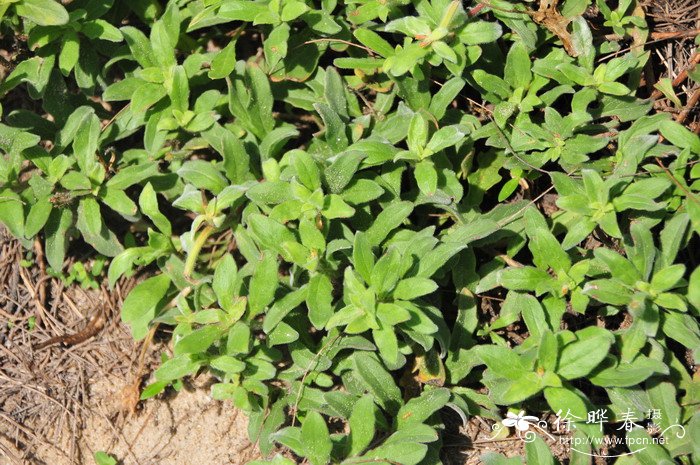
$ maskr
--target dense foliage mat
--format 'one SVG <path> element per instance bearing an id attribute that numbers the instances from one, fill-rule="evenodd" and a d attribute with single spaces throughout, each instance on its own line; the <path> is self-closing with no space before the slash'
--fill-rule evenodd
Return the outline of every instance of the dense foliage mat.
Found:
<path id="1" fill-rule="evenodd" d="M 68 255 L 82 259 L 81 275 L 101 276 L 103 262 L 109 283 L 137 274 L 142 278 L 124 301 L 122 317 L 139 340 L 160 329 L 171 333 L 172 348 L 141 397 L 149 398 L 205 369 L 217 378 L 211 393 L 250 413 L 250 437 L 267 456 L 279 445 L 314 465 L 329 463 L 439 464 L 442 432 L 450 408 L 465 417 L 478 416 L 528 430 L 527 419 L 513 413 L 568 415 L 574 437 L 582 440 L 570 463 L 591 463 L 587 454 L 601 453 L 594 440 L 613 433 L 635 439 L 621 449 L 620 464 L 700 463 L 700 381 L 693 370 L 700 354 L 700 273 L 697 269 L 700 225 L 700 138 L 664 114 L 653 114 L 639 81 L 650 58 L 644 12 L 634 1 L 575 0 L 522 3 L 500 0 L 464 5 L 458 0 L 170 0 L 70 0 L 0 0 L 4 49 L 0 138 L 0 220 L 30 251 L 39 237 L 52 273 L 61 274 Z M 539 436 L 525 448 L 529 464 L 555 463 Z M 496 454 L 485 455 L 485 464 L 522 463 Z M 654 434 L 651 419 L 667 441 L 639 447 Z M 289 454 L 272 459 L 277 464 L 291 463 Z"/>

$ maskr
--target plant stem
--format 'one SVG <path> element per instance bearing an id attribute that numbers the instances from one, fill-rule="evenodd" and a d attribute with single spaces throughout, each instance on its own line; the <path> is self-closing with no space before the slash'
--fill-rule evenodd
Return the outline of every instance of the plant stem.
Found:
<path id="1" fill-rule="evenodd" d="M 187 257 L 185 264 L 184 271 L 184 277 L 189 278 L 194 268 L 196 261 L 203 246 L 214 230 L 214 226 L 208 225 L 202 231 L 199 235 L 194 241 L 193 246 Z"/>

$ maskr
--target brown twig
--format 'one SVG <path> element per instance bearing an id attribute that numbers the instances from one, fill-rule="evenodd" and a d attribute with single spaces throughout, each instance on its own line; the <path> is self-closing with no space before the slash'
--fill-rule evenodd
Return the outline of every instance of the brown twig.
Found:
<path id="1" fill-rule="evenodd" d="M 700 100 L 700 88 L 697 88 L 688 100 L 686 105 L 680 113 L 676 116 L 676 120 L 679 124 L 683 124 L 692 110 Z"/>
<path id="2" fill-rule="evenodd" d="M 694 30 L 677 31 L 663 32 L 652 32 L 651 35 L 652 39 L 657 40 L 665 40 L 692 37 L 700 35 L 700 29 L 696 29 Z"/>
<path id="3" fill-rule="evenodd" d="M 103 307 L 97 311 L 97 314 L 92 317 L 84 328 L 75 333 L 71 334 L 56 336 L 49 339 L 36 345 L 34 350 L 41 350 L 52 345 L 59 344 L 66 346 L 72 346 L 83 342 L 98 334 L 100 330 L 104 327 L 106 321 Z"/>
<path id="4" fill-rule="evenodd" d="M 672 86 L 675 87 L 679 85 L 684 82 L 688 75 L 688 70 L 692 68 L 696 64 L 700 63 L 700 51 L 696 51 L 690 59 L 688 67 L 681 72 L 672 82 Z M 656 90 L 651 94 L 651 99 L 654 100 L 659 99 L 663 95 L 660 90 Z"/>
<path id="5" fill-rule="evenodd" d="M 524 265 L 505 254 L 498 254 L 494 257 L 501 260 L 507 264 L 509 266 L 516 268 L 520 268 L 524 267 Z"/>
<path id="6" fill-rule="evenodd" d="M 48 322 L 50 318 L 50 314 L 48 312 L 45 307 L 40 300 L 36 286 L 31 282 L 30 278 L 27 274 L 25 268 L 21 267 L 19 269 L 19 274 L 27 290 L 29 291 L 30 295 L 34 301 L 35 307 L 35 313 L 37 320 L 41 319 L 45 316 L 49 317 L 45 320 Z M 51 322 L 54 324 L 57 322 L 53 321 Z"/>
<path id="7" fill-rule="evenodd" d="M 475 7 L 471 8 L 467 13 L 468 16 L 473 17 L 477 15 L 485 6 L 486 8 L 486 4 L 482 3 L 478 3 Z"/>

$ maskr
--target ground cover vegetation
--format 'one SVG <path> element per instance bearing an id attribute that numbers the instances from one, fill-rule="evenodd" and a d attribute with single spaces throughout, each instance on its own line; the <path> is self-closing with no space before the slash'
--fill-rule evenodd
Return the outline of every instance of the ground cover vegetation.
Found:
<path id="1" fill-rule="evenodd" d="M 250 439 L 271 462 L 425 464 L 440 463 L 446 419 L 481 417 L 499 422 L 509 412 L 572 414 L 574 438 L 603 438 L 632 412 L 640 424 L 648 411 L 661 410 L 660 429 L 682 425 L 683 435 L 668 431 L 666 443 L 634 448 L 614 464 L 698 463 L 700 459 L 700 384 L 694 369 L 700 353 L 700 271 L 696 270 L 700 227 L 700 138 L 668 113 L 652 110 L 651 90 L 677 101 L 671 80 L 647 81 L 649 28 L 645 12 L 635 0 L 543 0 L 539 2 L 418 0 L 147 0 L 2 0 L 2 39 L 14 53 L 2 60 L 0 147 L 0 221 L 30 251 L 35 238 L 41 239 L 51 274 L 63 274 L 67 255 L 79 253 L 93 265 L 70 273 L 93 282 L 139 275 L 140 282 L 125 299 L 121 315 L 138 341 L 167 333 L 172 346 L 141 395 L 143 400 L 180 385 L 182 379 L 205 370 L 217 378 L 210 394 L 248 412 Z M 547 444 L 539 436 L 524 448 L 527 464 L 556 463 Z M 490 465 L 521 463 L 521 459 L 487 452 L 481 459 Z M 591 445 L 572 451 L 568 464 L 590 463 Z M 590 423 L 588 412 L 605 408 L 608 424 Z M 636 427 L 620 434 L 639 439 L 659 433 Z M 700 70 L 690 68 L 686 79 L 700 81 Z"/>

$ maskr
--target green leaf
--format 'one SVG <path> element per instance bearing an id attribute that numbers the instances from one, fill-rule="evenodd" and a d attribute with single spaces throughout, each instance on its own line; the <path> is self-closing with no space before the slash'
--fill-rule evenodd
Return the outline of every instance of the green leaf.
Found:
<path id="1" fill-rule="evenodd" d="M 409 125 L 407 137 L 407 144 L 409 149 L 412 153 L 420 155 L 428 142 L 429 129 L 428 122 L 420 112 L 416 112 L 412 117 Z"/>
<path id="2" fill-rule="evenodd" d="M 156 379 L 167 382 L 177 380 L 193 373 L 199 368 L 200 362 L 195 361 L 191 355 L 187 354 L 183 354 L 173 357 L 165 362 L 156 370 L 155 375 Z"/>
<path id="3" fill-rule="evenodd" d="M 553 372 L 556 368 L 559 355 L 559 346 L 558 339 L 551 330 L 547 330 L 542 333 L 537 355 L 539 366 L 549 372 Z"/>
<path id="4" fill-rule="evenodd" d="M 177 172 L 179 176 L 199 189 L 209 190 L 216 195 L 222 191 L 228 184 L 225 178 L 216 168 L 212 163 L 202 160 L 190 160 L 183 164 Z"/>
<path id="5" fill-rule="evenodd" d="M 52 211 L 53 206 L 48 197 L 38 199 L 36 203 L 32 205 L 27 216 L 24 232 L 24 237 L 31 238 L 37 234 L 46 224 Z M 4 213 L 10 217 L 18 212 L 12 212 L 12 206 Z M 5 224 L 5 220 L 1 217 L 4 215 L 0 212 L 0 220 Z M 21 214 L 21 203 L 20 206 L 20 216 Z M 2 201 L 0 199 L 0 205 L 2 205 Z M 12 219 L 7 220 L 12 222 Z M 2 194 L 0 194 L 1 199 Z"/>
<path id="6" fill-rule="evenodd" d="M 549 465 L 553 465 L 556 463 L 549 446 L 545 443 L 543 439 L 536 435 L 533 441 L 527 441 L 525 446 L 527 462 L 528 464 Z"/>
<path id="7" fill-rule="evenodd" d="M 579 85 L 583 86 L 587 86 L 593 84 L 594 82 L 593 76 L 583 68 L 569 63 L 560 63 L 556 68 L 567 78 Z"/>
<path id="8" fill-rule="evenodd" d="M 309 311 L 308 315 L 309 319 L 316 329 L 322 329 L 327 323 L 333 312 L 332 302 L 333 298 L 332 295 L 333 287 L 331 282 L 327 276 L 323 274 L 317 274 L 310 279 L 306 301 Z"/>
<path id="9" fill-rule="evenodd" d="M 607 279 L 600 279 L 598 280 L 593 280 L 586 283 L 583 290 L 583 294 L 592 297 L 600 302 L 615 305 L 625 305 L 629 303 L 632 297 L 632 292 L 621 284 L 613 280 Z"/>
<path id="10" fill-rule="evenodd" d="M 212 60 L 210 70 L 207 76 L 211 79 L 222 79 L 230 75 L 234 70 L 236 62 L 236 52 L 235 54 L 236 41 L 232 40 L 220 51 L 216 55 Z"/>
<path id="11" fill-rule="evenodd" d="M 63 263 L 68 246 L 68 240 L 67 233 L 73 222 L 73 212 L 69 209 L 52 209 L 44 230 L 46 241 L 45 245 L 47 260 L 52 269 L 59 271 L 63 269 Z M 0 212 L 2 212 L 3 208 L 0 208 Z"/>
<path id="12" fill-rule="evenodd" d="M 121 27 L 121 31 L 128 45 L 134 60 L 140 64 L 142 68 L 147 68 L 157 66 L 157 61 L 150 43 L 144 34 L 137 28 L 130 26 Z"/>
<path id="13" fill-rule="evenodd" d="M 637 281 L 641 279 L 641 275 L 632 263 L 613 250 L 605 248 L 595 248 L 594 253 L 595 257 L 604 263 L 614 277 L 619 280 L 628 285 L 633 286 Z"/>
<path id="14" fill-rule="evenodd" d="M 356 232 L 355 237 L 352 255 L 353 262 L 355 269 L 360 275 L 366 283 L 370 283 L 371 272 L 375 263 L 375 257 L 372 251 L 371 245 L 365 233 L 361 232 Z"/>
<path id="15" fill-rule="evenodd" d="M 500 454 L 493 452 L 487 452 L 479 457 L 479 460 L 485 465 L 522 465 L 522 461 L 521 457 L 515 457 L 507 458 Z"/>
<path id="16" fill-rule="evenodd" d="M 346 132 L 346 125 L 337 113 L 333 110 L 331 106 L 325 103 L 316 103 L 312 106 L 320 115 L 325 127 L 324 138 L 333 153 L 338 153 L 342 155 L 343 151 L 348 147 L 348 140 Z"/>
<path id="17" fill-rule="evenodd" d="M 249 462 L 249 465 L 294 465 L 295 463 L 294 461 L 279 454 L 276 454 L 272 459 L 268 460 L 256 460 Z"/>
<path id="18" fill-rule="evenodd" d="M 288 242 L 293 242 L 295 238 L 292 232 L 288 230 L 285 226 L 278 222 L 260 214 L 253 214 L 248 217 L 248 223 L 253 233 L 257 238 L 265 249 L 275 250 L 282 254 L 286 253 L 281 245 Z"/>
<path id="19" fill-rule="evenodd" d="M 288 44 L 290 33 L 290 26 L 287 24 L 282 24 L 273 29 L 264 41 L 264 49 L 266 61 L 268 68 L 277 72 L 273 74 L 284 74 L 285 70 L 285 64 L 283 61 L 288 54 L 289 48 Z"/>
<path id="20" fill-rule="evenodd" d="M 590 327 L 585 330 L 585 337 L 583 332 L 579 332 L 579 340 L 568 344 L 561 351 L 557 373 L 565 379 L 574 379 L 583 377 L 587 375 L 604 360 L 608 353 L 614 339 L 611 333 L 606 330 L 594 327 Z"/>
<path id="21" fill-rule="evenodd" d="M 395 247 L 390 247 L 387 251 L 377 262 L 372 269 L 370 277 L 370 284 L 379 296 L 387 295 L 393 289 L 400 278 L 399 267 L 401 259 L 401 255 Z"/>
<path id="22" fill-rule="evenodd" d="M 312 465 L 324 465 L 329 461 L 332 448 L 332 444 L 329 432 L 324 419 L 318 412 L 312 411 L 306 415 L 301 428 L 301 439 L 304 451 L 306 456 Z"/>
<path id="23" fill-rule="evenodd" d="M 399 463 L 403 465 L 416 465 L 421 462 L 426 455 L 428 448 L 425 444 L 407 442 L 397 443 L 387 442 L 371 450 L 364 455 L 368 460 L 374 463 L 392 463 L 390 464 Z"/>
<path id="24" fill-rule="evenodd" d="M 97 160 L 96 155 L 99 145 L 99 140 L 101 128 L 99 119 L 92 111 L 86 114 L 80 123 L 73 142 L 73 151 L 78 165 L 83 174 L 89 177 L 92 177 L 97 166 Z"/>
<path id="25" fill-rule="evenodd" d="M 285 295 L 284 297 L 277 299 L 266 315 L 263 325 L 263 331 L 269 334 L 280 321 L 295 308 L 305 301 L 307 296 L 308 286 L 302 286 L 302 287 Z"/>
<path id="26" fill-rule="evenodd" d="M 626 434 L 629 441 L 629 448 L 632 454 L 638 461 L 642 465 L 672 465 L 676 463 L 666 450 L 648 434 L 644 428 L 634 428 Z"/>
<path id="27" fill-rule="evenodd" d="M 372 336 L 382 358 L 386 361 L 389 366 L 394 366 L 397 364 L 399 357 L 399 353 L 398 340 L 395 331 L 393 327 L 383 327 L 382 324 L 379 329 L 372 329 Z"/>
<path id="28" fill-rule="evenodd" d="M 170 221 L 160 211 L 158 207 L 158 202 L 155 191 L 150 183 L 147 183 L 144 187 L 139 197 L 139 205 L 143 213 L 150 218 L 153 223 L 158 229 L 160 231 L 167 236 L 172 236 L 172 230 Z"/>
<path id="29" fill-rule="evenodd" d="M 271 346 L 289 344 L 299 339 L 299 333 L 293 328 L 285 322 L 280 322 L 275 328 L 269 335 L 268 339 L 270 347 Z"/>
<path id="30" fill-rule="evenodd" d="M 414 207 L 412 203 L 407 201 L 398 202 L 389 204 L 375 219 L 371 226 L 365 232 L 369 244 L 373 246 L 379 245 L 389 234 L 389 233 L 402 224 L 405 219 L 410 215 Z"/>
<path id="31" fill-rule="evenodd" d="M 5 225 L 12 235 L 18 238 L 23 237 L 25 228 L 23 201 L 17 194 L 8 188 L 6 188 L 0 191 L 0 222 Z"/>
<path id="32" fill-rule="evenodd" d="M 166 274 L 161 274 L 156 276 L 149 278 L 135 286 L 125 299 L 123 304 L 121 317 L 122 321 L 130 325 L 134 338 L 139 340 L 145 337 L 148 330 L 148 326 L 151 320 L 155 317 L 157 307 L 160 302 L 165 296 L 171 284 L 170 278 Z"/>
<path id="33" fill-rule="evenodd" d="M 236 299 L 238 296 L 238 291 L 236 287 L 238 270 L 235 262 L 231 254 L 225 254 L 216 267 L 214 271 L 214 275 L 212 287 L 217 297 L 218 302 L 223 310 L 240 318 L 240 310 L 236 305 Z"/>
<path id="34" fill-rule="evenodd" d="M 172 109 L 184 112 L 189 109 L 189 97 L 190 95 L 189 82 L 184 66 L 178 65 L 173 67 L 172 76 L 171 80 L 166 82 L 166 86 L 167 92 L 170 98 Z M 162 56 L 154 49 L 157 57 Z M 168 82 L 171 83 L 169 87 L 167 86 Z"/>
<path id="35" fill-rule="evenodd" d="M 630 94 L 631 92 L 629 88 L 623 84 L 618 82 L 604 82 L 598 86 L 598 90 L 603 93 L 618 96 L 624 96 Z"/>
<path id="36" fill-rule="evenodd" d="M 392 294 L 394 298 L 404 300 L 413 300 L 424 295 L 430 294 L 438 289 L 437 283 L 430 279 L 419 277 L 411 277 L 399 281 Z"/>
<path id="37" fill-rule="evenodd" d="M 349 420 L 350 433 L 348 439 L 348 456 L 352 457 L 361 453 L 370 445 L 375 434 L 375 407 L 373 397 L 368 394 L 364 394 L 355 404 Z"/>
<path id="38" fill-rule="evenodd" d="M 458 63 L 458 59 L 457 55 L 453 49 L 446 43 L 442 41 L 434 41 L 431 45 L 433 51 L 439 56 L 445 60 L 452 63 Z"/>
<path id="39" fill-rule="evenodd" d="M 322 232 L 318 228 L 316 222 L 309 219 L 301 219 L 299 222 L 299 234 L 303 245 L 308 248 L 320 251 L 325 250 L 326 242 Z"/>
<path id="40" fill-rule="evenodd" d="M 197 329 L 183 337 L 175 343 L 174 349 L 175 355 L 184 354 L 198 354 L 204 352 L 217 340 L 222 336 L 222 332 L 219 327 L 210 325 Z"/>
<path id="41" fill-rule="evenodd" d="M 394 54 L 394 48 L 385 40 L 375 32 L 369 29 L 361 28 L 354 29 L 353 35 L 357 38 L 359 42 L 375 51 L 384 58 L 388 57 Z"/>
<path id="42" fill-rule="evenodd" d="M 651 404 L 662 412 L 662 417 L 655 422 L 663 428 L 668 428 L 681 422 L 682 409 L 677 400 L 678 396 L 676 386 L 671 381 L 660 381 L 652 379 L 647 381 L 645 386 L 647 390 Z"/>
<path id="43" fill-rule="evenodd" d="M 592 431 L 599 431 L 599 425 L 595 424 L 586 425 L 582 423 L 587 419 L 588 408 L 586 402 L 572 386 L 564 387 L 548 387 L 544 389 L 544 396 L 553 412 L 559 412 L 563 417 L 568 411 L 572 415 L 579 418 L 571 418 L 571 429 L 578 429 L 582 430 L 590 436 Z M 593 430 L 584 428 L 588 426 L 595 429 Z M 601 436 L 598 432 L 597 436 Z"/>
<path id="44" fill-rule="evenodd" d="M 251 178 L 250 171 L 250 158 L 243 144 L 232 132 L 222 128 L 216 124 L 211 128 L 219 131 L 221 144 L 216 149 L 222 155 L 224 172 L 229 181 L 235 184 L 242 184 Z M 208 131 L 202 134 L 206 139 Z"/>
<path id="45" fill-rule="evenodd" d="M 80 202 L 78 208 L 78 217 L 76 225 L 82 234 L 84 240 L 96 249 L 100 253 L 109 257 L 115 257 L 124 250 L 113 232 L 109 230 L 103 220 L 99 205 L 95 199 L 91 197 L 85 197 Z"/>
<path id="46" fill-rule="evenodd" d="M 77 33 L 70 31 L 63 38 L 64 41 L 63 46 L 59 55 L 58 65 L 60 70 L 64 76 L 68 76 L 75 66 L 80 55 L 80 42 Z"/>
<path id="47" fill-rule="evenodd" d="M 526 210 L 524 215 L 525 223 L 525 228 L 529 241 L 528 246 L 532 252 L 535 264 L 540 268 L 546 269 L 551 267 L 555 272 L 568 271 L 571 266 L 571 261 L 568 255 L 563 249 L 550 230 L 543 216 L 536 209 L 531 207 Z"/>
<path id="48" fill-rule="evenodd" d="M 356 205 L 367 203 L 380 197 L 385 191 L 377 182 L 371 180 L 359 178 L 352 181 L 346 187 L 341 194 L 343 200 L 351 204 Z"/>
<path id="49" fill-rule="evenodd" d="M 324 84 L 324 96 L 327 102 L 336 114 L 345 119 L 348 119 L 347 104 L 345 94 L 345 85 L 341 76 L 333 67 L 327 67 Z"/>
<path id="50" fill-rule="evenodd" d="M 424 160 L 416 164 L 414 174 L 417 184 L 421 192 L 426 195 L 434 195 L 437 189 L 438 181 L 438 173 L 433 162 L 428 160 Z"/>
<path id="51" fill-rule="evenodd" d="M 123 36 L 120 30 L 105 20 L 100 19 L 96 19 L 92 21 L 86 22 L 82 25 L 81 32 L 91 39 L 97 39 L 106 40 L 112 42 L 120 42 L 123 40 Z"/>
<path id="52" fill-rule="evenodd" d="M 504 78 L 510 85 L 514 89 L 527 87 L 530 83 L 532 79 L 531 62 L 527 48 L 522 41 L 518 41 L 511 46 L 506 59 L 505 72 Z"/>
<path id="53" fill-rule="evenodd" d="M 139 183 L 149 178 L 159 174 L 157 163 L 139 163 L 141 164 L 123 167 L 112 177 L 107 181 L 106 186 L 110 188 L 122 190 Z"/>
<path id="54" fill-rule="evenodd" d="M 536 291 L 538 287 L 551 280 L 551 276 L 546 271 L 528 266 L 518 268 L 510 268 L 500 271 L 498 275 L 499 283 L 504 287 L 511 290 L 528 291 Z"/>
<path id="55" fill-rule="evenodd" d="M 429 153 L 436 153 L 449 147 L 453 146 L 465 138 L 465 134 L 461 129 L 461 128 L 455 125 L 440 128 L 439 130 L 435 132 L 426 146 L 426 150 Z"/>
<path id="56" fill-rule="evenodd" d="M 439 120 L 444 116 L 448 107 L 455 99 L 459 94 L 459 93 L 466 84 L 464 80 L 458 77 L 454 77 L 446 82 L 444 84 L 432 97 L 430 104 L 429 110 L 436 119 Z"/>
<path id="57" fill-rule="evenodd" d="M 502 393 L 491 393 L 497 402 L 505 405 L 509 405 L 519 403 L 537 394 L 542 390 L 543 386 L 541 377 L 534 373 L 526 373 L 517 379 L 503 384 L 499 384 L 498 388 L 502 390 Z"/>
<path id="58" fill-rule="evenodd" d="M 293 152 L 294 155 L 292 161 L 298 180 L 312 192 L 319 188 L 321 185 L 320 171 L 316 162 L 307 152 L 299 150 Z"/>
<path id="59" fill-rule="evenodd" d="M 452 394 L 447 388 L 437 388 L 425 391 L 418 397 L 409 400 L 398 412 L 396 419 L 398 429 L 402 429 L 406 428 L 413 423 L 423 423 L 427 421 L 432 414 L 445 406 L 450 399 Z"/>
<path id="60" fill-rule="evenodd" d="M 467 24 L 458 35 L 463 44 L 472 45 L 484 44 L 494 42 L 502 35 L 502 29 L 499 23 L 495 22 L 479 21 L 475 21 Z"/>
<path id="61" fill-rule="evenodd" d="M 33 22 L 41 26 L 57 26 L 67 24 L 69 20 L 68 13 L 61 3 L 53 0 L 21 0 L 15 6 L 17 14 L 28 19 Z"/>
<path id="62" fill-rule="evenodd" d="M 372 70 L 381 68 L 384 63 L 384 60 L 377 58 L 352 58 L 343 57 L 339 58 L 335 58 L 333 62 L 334 66 L 343 69 L 349 69 Z"/>
<path id="63" fill-rule="evenodd" d="M 532 337 L 536 338 L 540 338 L 542 334 L 550 329 L 546 317 L 545 312 L 537 299 L 533 296 L 528 294 L 514 293 L 513 296 L 514 300 L 513 303 L 521 309 L 521 314 Z"/>
<path id="64" fill-rule="evenodd" d="M 366 157 L 362 152 L 352 151 L 343 152 L 337 155 L 331 165 L 324 170 L 324 176 L 325 182 L 331 193 L 339 194 L 352 179 L 359 166 L 360 162 Z"/>
<path id="65" fill-rule="evenodd" d="M 478 85 L 478 86 L 484 89 L 486 95 L 492 103 L 497 103 L 508 98 L 511 92 L 510 86 L 505 81 L 499 77 L 479 69 L 473 71 L 472 77 Z"/>
<path id="66" fill-rule="evenodd" d="M 688 289 L 688 293 L 687 297 L 689 302 L 698 310 L 700 310 L 700 268 L 696 268 L 692 273 L 689 280 Z"/>
<path id="67" fill-rule="evenodd" d="M 133 219 L 137 215 L 138 209 L 136 205 L 124 191 L 110 188 L 105 186 L 100 191 L 98 194 L 98 198 L 106 205 L 123 216 L 128 219 Z"/>
<path id="68" fill-rule="evenodd" d="M 233 325 L 229 331 L 227 341 L 226 352 L 231 355 L 236 354 L 247 354 L 250 352 L 252 343 L 251 338 L 251 331 L 249 326 L 243 322 L 239 321 Z"/>
<path id="69" fill-rule="evenodd" d="M 655 273 L 653 276 L 650 284 L 653 289 L 658 292 L 664 292 L 678 286 L 685 273 L 686 269 L 685 265 L 681 264 L 677 264 L 662 269 Z"/>
<path id="70" fill-rule="evenodd" d="M 297 18 L 310 9 L 304 2 L 297 0 L 288 0 L 284 5 L 281 14 L 281 20 L 286 22 L 291 21 Z"/>
<path id="71" fill-rule="evenodd" d="M 150 33 L 150 42 L 157 62 L 164 68 L 169 68 L 175 65 L 174 72 L 174 80 L 178 79 L 177 74 L 184 71 L 181 67 L 176 66 L 175 53 L 176 42 L 172 39 L 168 33 L 165 22 L 161 19 L 152 25 Z M 177 104 L 175 108 L 179 108 Z"/>
<path id="72" fill-rule="evenodd" d="M 97 465 L 117 465 L 117 460 L 113 457 L 102 451 L 98 451 L 94 453 L 94 459 Z"/>
<path id="73" fill-rule="evenodd" d="M 517 380 L 530 371 L 519 356 L 512 350 L 505 347 L 492 345 L 483 345 L 477 347 L 477 353 L 480 358 L 495 375 L 513 380 Z"/>
<path id="74" fill-rule="evenodd" d="M 670 120 L 665 120 L 661 122 L 659 129 L 662 135 L 672 143 L 682 148 L 688 148 L 693 152 L 700 155 L 700 137 L 687 129 L 682 125 Z"/>
<path id="75" fill-rule="evenodd" d="M 292 189 L 289 183 L 280 181 L 265 181 L 254 185 L 246 190 L 246 196 L 254 202 L 263 205 L 271 205 L 280 204 L 288 200 L 292 195 Z"/>
<path id="76" fill-rule="evenodd" d="M 274 299 L 274 295 L 278 285 L 278 264 L 276 254 L 265 252 L 261 260 L 255 265 L 255 270 L 250 281 L 249 290 L 249 306 L 251 315 L 256 315 L 263 311 Z"/>
<path id="77" fill-rule="evenodd" d="M 385 409 L 391 413 L 397 413 L 401 402 L 401 393 L 390 373 L 370 354 L 362 352 L 354 352 L 353 357 L 357 377 L 363 382 L 366 389 L 376 396 L 377 402 Z"/>
<path id="78" fill-rule="evenodd" d="M 210 366 L 227 374 L 230 375 L 236 374 L 242 372 L 246 366 L 245 362 L 228 355 L 224 355 L 215 358 L 210 361 Z"/>
<path id="79" fill-rule="evenodd" d="M 324 202 L 321 214 L 328 219 L 341 218 L 347 218 L 352 217 L 355 213 L 355 209 L 346 203 L 342 198 L 342 197 L 336 194 L 330 194 L 324 197 Z"/>
<path id="80" fill-rule="evenodd" d="M 668 374 L 668 368 L 661 362 L 639 355 L 631 363 L 620 362 L 619 364 L 611 357 L 593 372 L 588 378 L 595 385 L 606 387 L 628 387 L 636 385 L 642 382 L 657 372 L 660 374 Z"/>

